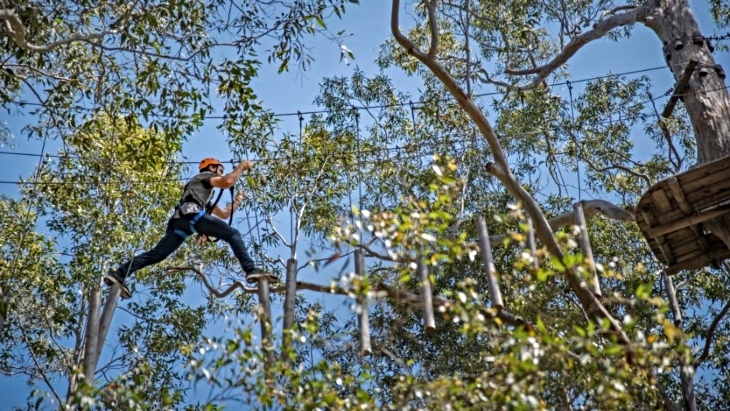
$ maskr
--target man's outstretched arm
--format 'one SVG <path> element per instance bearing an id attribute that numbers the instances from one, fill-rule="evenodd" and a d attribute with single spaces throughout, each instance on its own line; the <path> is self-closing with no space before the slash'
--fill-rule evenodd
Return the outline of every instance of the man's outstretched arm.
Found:
<path id="1" fill-rule="evenodd" d="M 243 172 L 244 171 L 249 170 L 253 168 L 253 163 L 247 160 L 243 160 L 230 172 L 222 176 L 216 176 L 211 178 L 210 182 L 212 186 L 225 189 L 232 187 L 238 180 Z"/>

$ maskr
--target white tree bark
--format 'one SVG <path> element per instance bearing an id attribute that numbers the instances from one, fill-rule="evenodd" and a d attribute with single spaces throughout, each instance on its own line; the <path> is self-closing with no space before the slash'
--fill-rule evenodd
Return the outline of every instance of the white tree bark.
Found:
<path id="1" fill-rule="evenodd" d="M 698 61 L 698 65 L 682 94 L 684 103 L 695 132 L 698 162 L 702 164 L 730 155 L 730 98 L 723 79 L 715 68 L 716 62 L 706 42 L 693 43 L 693 36 L 702 34 L 695 16 L 687 0 L 665 0 L 661 1 L 647 0 L 644 5 L 650 5 L 643 23 L 656 33 L 664 46 L 667 63 L 678 81 L 691 58 Z M 705 222 L 705 227 L 730 247 L 730 215 Z M 681 48 L 676 47 L 679 43 L 683 44 Z"/>

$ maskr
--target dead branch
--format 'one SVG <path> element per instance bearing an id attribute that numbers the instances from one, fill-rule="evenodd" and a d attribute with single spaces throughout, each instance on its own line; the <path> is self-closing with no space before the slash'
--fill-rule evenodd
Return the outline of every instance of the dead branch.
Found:
<path id="1" fill-rule="evenodd" d="M 237 281 L 224 290 L 222 292 L 212 285 L 207 275 L 197 268 L 192 266 L 181 266 L 177 267 L 169 267 L 164 270 L 167 272 L 174 272 L 187 271 L 189 270 L 195 272 L 201 279 L 205 287 L 214 295 L 218 298 L 225 298 L 235 290 L 240 289 L 244 292 L 254 294 L 258 292 L 258 288 L 248 286 L 241 281 Z"/>
<path id="2" fill-rule="evenodd" d="M 68 37 L 46 45 L 37 45 L 28 41 L 26 37 L 26 30 L 24 25 L 20 18 L 16 13 L 14 9 L 0 9 L 0 20 L 5 21 L 5 28 L 16 44 L 22 49 L 33 52 L 45 53 L 53 50 L 60 46 L 79 41 L 89 42 L 100 39 L 108 35 L 116 34 L 118 30 L 108 30 L 97 33 L 85 35 L 75 33 Z"/>
<path id="3" fill-rule="evenodd" d="M 388 299 L 400 303 L 404 303 L 415 308 L 420 308 L 422 304 L 420 295 L 406 291 L 398 290 L 380 283 L 375 288 L 366 294 L 366 298 L 377 299 Z M 199 268 L 192 266 L 167 267 L 166 272 L 193 271 L 201 278 L 206 288 L 218 298 L 224 298 L 237 288 L 244 292 L 253 294 L 258 292 L 258 288 L 246 286 L 243 282 L 237 281 L 222 292 L 213 286 L 207 276 Z M 479 311 L 487 318 L 512 326 L 522 326 L 529 330 L 535 330 L 534 326 L 520 317 L 506 311 L 485 307 Z M 355 296 L 356 290 L 339 286 L 333 282 L 329 285 L 324 285 L 301 281 L 297 281 L 297 290 L 305 290 L 328 294 L 334 294 L 346 296 Z M 433 296 L 433 306 L 449 308 L 456 304 L 453 300 L 440 296 Z M 283 286 L 276 286 L 269 289 L 274 294 L 285 290 Z"/>

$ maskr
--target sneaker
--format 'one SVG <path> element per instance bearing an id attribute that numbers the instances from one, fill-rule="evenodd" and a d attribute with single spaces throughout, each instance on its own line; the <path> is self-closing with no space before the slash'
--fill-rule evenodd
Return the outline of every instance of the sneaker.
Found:
<path id="1" fill-rule="evenodd" d="M 249 283 L 257 283 L 259 279 L 263 278 L 267 279 L 269 283 L 274 283 L 278 282 L 278 277 L 273 274 L 257 268 L 256 268 L 246 273 L 246 281 Z"/>
<path id="2" fill-rule="evenodd" d="M 119 271 L 112 271 L 110 270 L 103 280 L 109 287 L 115 284 L 119 284 L 121 286 L 120 297 L 123 299 L 127 299 L 131 298 L 131 293 L 128 289 L 124 284 L 124 278 Z"/>

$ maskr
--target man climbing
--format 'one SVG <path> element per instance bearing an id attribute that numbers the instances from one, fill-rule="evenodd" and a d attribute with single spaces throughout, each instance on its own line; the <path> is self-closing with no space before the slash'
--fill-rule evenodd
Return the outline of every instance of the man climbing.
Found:
<path id="1" fill-rule="evenodd" d="M 229 173 L 224 175 L 224 165 L 215 158 L 205 158 L 199 164 L 200 173 L 193 177 L 186 185 L 181 199 L 168 222 L 165 235 L 152 249 L 134 257 L 106 275 L 104 281 L 107 285 L 120 284 L 122 288 L 120 295 L 124 300 L 132 295 L 124 285 L 125 278 L 138 270 L 162 261 L 179 248 L 186 238 L 194 232 L 206 237 L 212 237 L 224 240 L 229 244 L 246 275 L 246 280 L 252 284 L 260 278 L 267 278 L 271 281 L 277 281 L 276 277 L 257 268 L 248 254 L 239 231 L 222 220 L 228 218 L 240 204 L 244 194 L 239 193 L 233 203 L 224 209 L 210 204 L 214 188 L 226 189 L 233 187 L 243 172 L 253 168 L 253 163 L 249 161 L 242 161 Z"/>

